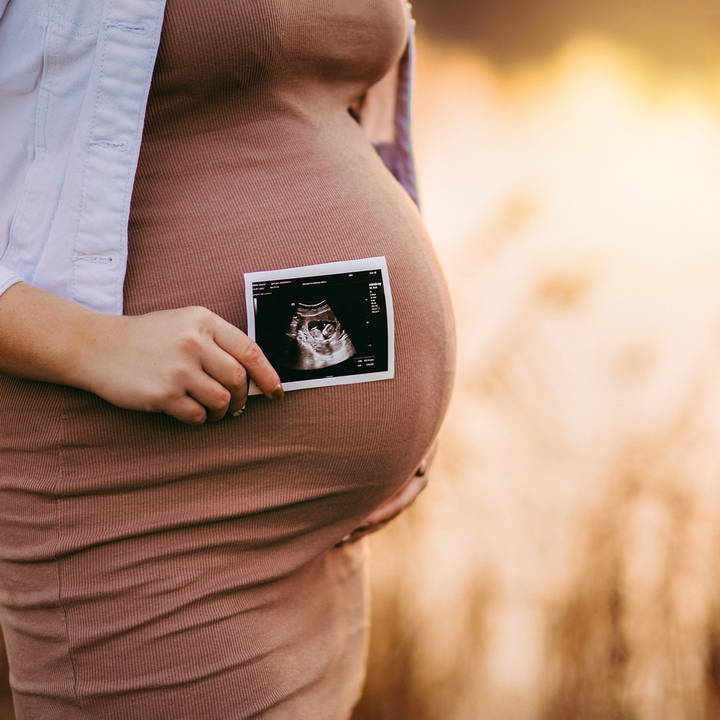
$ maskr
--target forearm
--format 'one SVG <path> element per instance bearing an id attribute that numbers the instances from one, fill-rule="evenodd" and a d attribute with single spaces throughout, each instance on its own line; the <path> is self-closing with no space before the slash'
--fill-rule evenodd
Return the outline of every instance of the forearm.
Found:
<path id="1" fill-rule="evenodd" d="M 257 344 L 238 328 L 203 306 L 189 306 L 132 316 L 98 313 L 39 288 L 23 283 L 17 283 L 0 295 L 0 371 L 25 378 L 63 384 L 86 390 L 121 408 L 151 412 L 164 412 L 184 422 L 198 424 L 208 419 L 219 420 L 229 412 L 234 414 L 243 411 L 248 393 L 248 376 L 252 377 L 267 397 L 277 401 L 284 395 L 279 376 Z"/>
<path id="2" fill-rule="evenodd" d="M 102 339 L 97 337 L 100 327 L 98 320 L 102 316 L 76 303 L 26 283 L 16 283 L 0 296 L 0 372 L 31 379 L 83 387 L 85 382 L 85 368 L 93 346 Z"/>

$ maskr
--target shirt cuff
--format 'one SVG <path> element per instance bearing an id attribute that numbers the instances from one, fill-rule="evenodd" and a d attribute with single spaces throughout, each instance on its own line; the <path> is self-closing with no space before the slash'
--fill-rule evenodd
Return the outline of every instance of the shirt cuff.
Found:
<path id="1" fill-rule="evenodd" d="M 0 265 L 0 296 L 10 287 L 18 282 L 22 282 L 23 278 L 10 268 Z"/>

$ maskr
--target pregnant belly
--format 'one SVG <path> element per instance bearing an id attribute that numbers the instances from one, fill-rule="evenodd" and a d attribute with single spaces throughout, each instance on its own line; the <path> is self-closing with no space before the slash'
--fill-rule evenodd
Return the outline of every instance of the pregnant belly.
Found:
<path id="1" fill-rule="evenodd" d="M 395 375 L 394 379 L 291 391 L 278 403 L 253 395 L 243 416 L 197 427 L 184 426 L 170 417 L 123 411 L 81 391 L 66 390 L 62 462 L 66 484 L 63 504 L 77 529 L 71 541 L 82 547 L 84 537 L 115 539 L 132 536 L 139 524 L 145 533 L 223 525 L 245 549 L 283 548 L 287 543 L 301 544 L 307 557 L 329 546 L 353 528 L 412 475 L 437 434 L 449 401 L 455 362 L 454 324 L 446 284 L 415 206 L 361 136 L 345 129 L 342 144 L 314 149 L 312 140 L 276 149 L 260 158 L 249 152 L 175 145 L 172 155 L 161 141 L 145 141 L 133 199 L 125 303 L 126 315 L 188 305 L 204 305 L 246 331 L 243 273 L 381 255 L 386 257 L 395 313 Z M 276 564 L 267 573 L 280 572 Z"/>

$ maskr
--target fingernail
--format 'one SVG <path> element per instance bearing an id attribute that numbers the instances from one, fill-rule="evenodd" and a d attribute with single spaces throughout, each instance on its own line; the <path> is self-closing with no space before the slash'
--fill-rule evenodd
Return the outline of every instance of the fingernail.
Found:
<path id="1" fill-rule="evenodd" d="M 282 384 L 278 384 L 271 393 L 272 400 L 279 400 L 283 398 L 285 393 Z"/>
<path id="2" fill-rule="evenodd" d="M 233 417 L 237 417 L 244 413 L 244 407 L 237 410 L 236 410 L 232 413 Z"/>

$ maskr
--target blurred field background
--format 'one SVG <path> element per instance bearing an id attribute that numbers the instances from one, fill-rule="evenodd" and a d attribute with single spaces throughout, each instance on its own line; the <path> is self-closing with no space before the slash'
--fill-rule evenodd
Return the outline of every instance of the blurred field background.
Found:
<path id="1" fill-rule="evenodd" d="M 693 720 L 720 718 L 720 4 L 666 0 L 414 0 L 420 38 L 415 103 L 415 132 L 424 216 L 446 271 L 456 311 L 460 346 L 456 391 L 428 489 L 409 512 L 373 538 L 373 630 L 367 686 L 355 720 Z"/>

